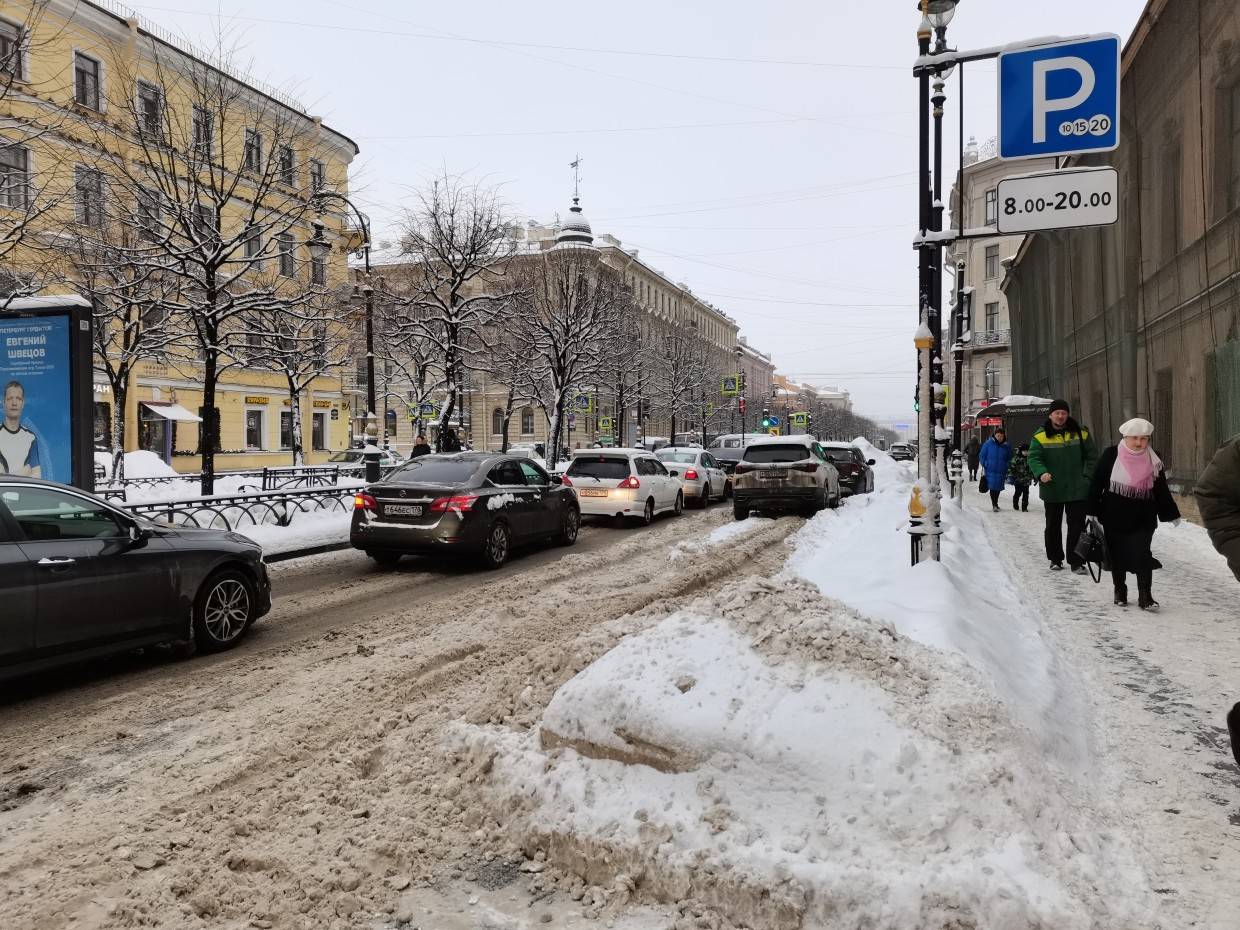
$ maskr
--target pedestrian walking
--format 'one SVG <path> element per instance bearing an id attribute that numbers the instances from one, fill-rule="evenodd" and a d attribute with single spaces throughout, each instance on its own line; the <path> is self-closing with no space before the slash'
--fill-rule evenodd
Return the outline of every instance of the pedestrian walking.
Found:
<path id="1" fill-rule="evenodd" d="M 1028 461 L 1029 444 L 1022 443 L 1017 449 L 1012 458 L 1008 471 L 1008 479 L 1014 488 L 1013 509 L 1028 512 L 1029 488 L 1034 479 Z"/>
<path id="2" fill-rule="evenodd" d="M 994 512 L 999 512 L 999 497 L 1005 486 L 1005 482 L 1013 452 L 1011 445 L 1007 442 L 1005 429 L 999 428 L 981 447 L 979 454 L 979 462 L 984 472 Z"/>
<path id="3" fill-rule="evenodd" d="M 969 481 L 976 481 L 979 464 L 979 456 L 981 445 L 977 436 L 973 434 L 965 446 L 964 451 L 967 458 L 969 473 Z"/>
<path id="4" fill-rule="evenodd" d="M 461 443 L 454 429 L 448 428 L 445 433 L 442 440 L 441 446 L 443 453 L 453 453 L 460 452 L 462 448 Z"/>
<path id="5" fill-rule="evenodd" d="M 1126 574 L 1130 572 L 1136 575 L 1138 590 L 1138 606 L 1143 610 L 1158 610 L 1159 604 L 1152 596 L 1152 575 L 1157 564 L 1150 549 L 1158 521 L 1180 523 L 1180 513 L 1167 484 L 1163 463 L 1150 444 L 1154 426 L 1147 420 L 1135 417 L 1119 427 L 1121 442 L 1104 450 L 1099 459 L 1090 486 L 1087 512 L 1102 522 L 1114 587 L 1114 601 L 1117 606 L 1127 606 Z"/>
<path id="6" fill-rule="evenodd" d="M 1228 566 L 1240 582 L 1240 436 L 1236 436 L 1221 447 L 1201 475 L 1194 491 L 1202 521 L 1216 550 L 1226 558 Z"/>
<path id="7" fill-rule="evenodd" d="M 432 450 L 424 434 L 425 433 L 419 432 L 416 437 L 414 446 L 411 451 L 410 458 L 416 458 L 425 455 L 431 454 Z"/>
<path id="8" fill-rule="evenodd" d="M 1086 574 L 1087 570 L 1075 549 L 1087 517 L 1087 500 L 1097 458 L 1097 450 L 1089 430 L 1073 419 L 1068 401 L 1058 399 L 1053 402 L 1046 422 L 1034 435 L 1030 443 L 1028 462 L 1035 480 L 1039 481 L 1039 494 L 1044 504 L 1046 524 L 1044 538 L 1045 552 L 1052 570 L 1063 570 L 1065 557 L 1063 526 L 1065 515 L 1067 520 L 1067 561 L 1075 574 Z"/>

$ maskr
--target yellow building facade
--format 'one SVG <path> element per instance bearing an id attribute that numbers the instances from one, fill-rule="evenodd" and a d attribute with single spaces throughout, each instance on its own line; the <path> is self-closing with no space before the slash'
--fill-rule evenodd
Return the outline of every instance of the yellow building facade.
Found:
<path id="1" fill-rule="evenodd" d="M 314 199 L 319 192 L 347 193 L 348 166 L 359 151 L 354 141 L 326 126 L 290 96 L 249 78 L 226 62 L 173 37 L 112 0 L 5 0 L 0 13 L 0 269 L 12 278 L 35 278 L 44 294 L 73 288 L 73 251 L 83 239 L 112 240 L 131 250 L 148 227 L 192 240 L 196 236 L 225 240 L 245 229 L 242 274 L 262 279 L 273 294 L 330 291 L 348 281 L 347 251 L 360 244 L 360 234 L 335 202 Z M 130 378 L 124 413 L 126 450 L 149 448 L 183 472 L 199 471 L 203 390 L 203 350 L 190 322 L 184 334 L 168 345 L 159 362 L 141 361 Z M 290 394 L 282 375 L 246 364 L 243 338 L 233 335 L 215 391 L 219 426 L 215 469 L 221 471 L 291 463 Z M 349 412 L 339 371 L 314 379 L 299 400 L 307 462 L 318 462 L 350 443 Z M 115 403 L 108 379 L 96 360 L 96 444 L 109 444 Z M 172 313 L 184 302 L 179 294 L 169 302 Z"/>

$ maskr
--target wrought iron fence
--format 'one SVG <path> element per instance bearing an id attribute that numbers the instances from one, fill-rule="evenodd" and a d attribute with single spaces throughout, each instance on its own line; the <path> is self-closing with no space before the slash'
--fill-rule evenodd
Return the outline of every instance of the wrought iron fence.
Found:
<path id="1" fill-rule="evenodd" d="M 127 511 L 155 520 L 181 526 L 235 530 L 247 526 L 273 525 L 289 526 L 298 514 L 317 512 L 348 512 L 352 506 L 353 488 L 312 488 L 304 489 L 205 497 L 163 502 L 126 505 Z"/>
<path id="2" fill-rule="evenodd" d="M 216 472 L 215 479 L 237 477 L 253 479 L 253 490 L 271 491 L 313 488 L 327 488 L 338 484 L 342 478 L 359 479 L 364 476 L 364 465 L 344 465 L 288 467 L 269 467 L 260 469 Z M 194 485 L 201 483 L 201 473 L 188 473 L 171 476 L 156 476 L 129 478 L 113 481 L 99 475 L 96 471 L 96 493 L 106 498 L 123 502 L 127 500 L 126 489 L 152 490 L 181 484 Z"/>

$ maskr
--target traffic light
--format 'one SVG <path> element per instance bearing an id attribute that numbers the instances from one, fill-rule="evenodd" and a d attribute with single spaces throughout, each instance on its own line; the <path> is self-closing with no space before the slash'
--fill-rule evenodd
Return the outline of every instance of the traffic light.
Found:
<path id="1" fill-rule="evenodd" d="M 764 407 L 762 413 L 762 417 L 761 424 L 763 429 L 768 429 L 773 425 L 769 413 L 769 409 Z"/>
<path id="2" fill-rule="evenodd" d="M 744 397 L 738 397 L 738 409 L 741 414 L 744 415 L 746 411 L 746 401 Z"/>

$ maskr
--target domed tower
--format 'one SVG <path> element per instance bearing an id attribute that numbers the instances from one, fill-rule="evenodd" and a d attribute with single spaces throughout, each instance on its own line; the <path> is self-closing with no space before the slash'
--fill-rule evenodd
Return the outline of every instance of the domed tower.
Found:
<path id="1" fill-rule="evenodd" d="M 556 244 L 552 247 L 552 251 L 574 249 L 594 250 L 592 229 L 579 204 L 579 197 L 574 195 L 568 218 L 563 224 L 556 237 Z"/>

